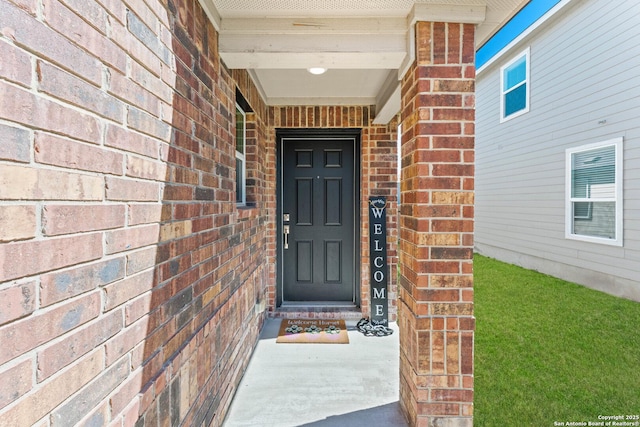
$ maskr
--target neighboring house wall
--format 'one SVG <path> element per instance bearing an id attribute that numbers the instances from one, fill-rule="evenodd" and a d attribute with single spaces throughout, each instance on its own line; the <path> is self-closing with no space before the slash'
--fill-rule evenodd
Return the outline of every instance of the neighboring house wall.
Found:
<path id="1" fill-rule="evenodd" d="M 267 311 L 275 311 L 276 245 L 276 128 L 361 128 L 362 314 L 368 314 L 368 272 L 367 196 L 385 195 L 395 202 L 397 191 L 396 126 L 372 126 L 372 107 L 267 107 L 244 70 L 228 70 L 217 56 L 217 34 L 196 1 L 117 0 L 89 2 L 46 0 L 0 0 L 0 365 L 0 426 L 48 425 L 220 425 L 255 344 Z M 247 115 L 247 209 L 235 206 L 235 92 L 237 87 L 254 110 Z M 393 201 L 388 209 L 390 271 L 396 271 L 397 206 Z M 395 317 L 396 279 L 392 274 L 390 312 Z"/>
<path id="2" fill-rule="evenodd" d="M 634 0 L 611 2 L 607 0 L 573 1 L 477 75 L 477 91 L 476 250 L 481 253 L 631 299 L 640 300 L 640 70 L 640 5 Z M 565 238 L 565 150 L 623 137 L 624 176 L 623 185 L 624 221 L 622 247 Z M 530 47 L 530 111 L 500 124 L 500 67 Z"/>

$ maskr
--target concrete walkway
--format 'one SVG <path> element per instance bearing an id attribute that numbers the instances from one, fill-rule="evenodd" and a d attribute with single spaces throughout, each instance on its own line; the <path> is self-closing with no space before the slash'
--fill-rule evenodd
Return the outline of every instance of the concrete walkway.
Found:
<path id="1" fill-rule="evenodd" d="M 347 321 L 350 344 L 275 344 L 281 319 L 268 319 L 262 332 L 260 340 L 234 398 L 223 427 L 293 427 L 302 426 L 325 427 L 407 427 L 399 405 L 399 341 L 397 324 L 390 324 L 395 333 L 386 337 L 365 337 L 355 329 L 356 321 Z"/>

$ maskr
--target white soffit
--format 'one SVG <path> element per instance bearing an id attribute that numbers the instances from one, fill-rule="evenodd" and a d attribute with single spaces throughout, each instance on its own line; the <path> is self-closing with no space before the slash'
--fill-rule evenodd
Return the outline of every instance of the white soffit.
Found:
<path id="1" fill-rule="evenodd" d="M 370 16 L 405 16 L 412 7 L 414 0 L 213 0 L 221 16 L 228 17 L 309 17 L 313 16 L 318 17 Z"/>
<path id="2" fill-rule="evenodd" d="M 353 22 L 354 18 L 407 18 L 415 5 L 425 5 L 432 8 L 438 7 L 444 10 L 459 7 L 470 6 L 474 7 L 486 5 L 484 21 L 477 26 L 476 35 L 476 47 L 480 46 L 530 0 L 199 0 L 216 28 L 221 31 L 222 21 L 230 22 L 233 18 L 253 22 L 252 18 L 262 20 L 264 24 L 267 17 L 269 22 L 276 18 L 296 18 L 299 26 L 303 27 L 307 24 L 315 25 L 314 18 L 337 18 Z M 310 18 L 302 21 L 298 18 Z"/>
<path id="3" fill-rule="evenodd" d="M 375 94 L 380 92 L 388 77 L 394 70 L 367 70 L 366 78 L 362 78 L 363 74 L 362 70 L 338 69 L 329 69 L 322 75 L 313 75 L 305 70 L 259 69 L 254 71 L 255 75 L 260 81 L 264 95 L 270 105 L 371 105 L 376 104 Z"/>
<path id="4" fill-rule="evenodd" d="M 222 59 L 229 68 L 247 69 L 269 105 L 318 105 L 375 104 L 378 112 L 376 123 L 388 122 L 399 110 L 399 74 L 412 57 L 412 24 L 417 19 L 423 20 L 477 23 L 476 46 L 482 43 L 522 6 L 524 0 L 199 0 L 219 34 L 219 51 Z M 305 71 L 311 67 L 326 67 L 329 71 L 324 76 L 312 76 Z"/>
<path id="5" fill-rule="evenodd" d="M 477 26 L 476 31 L 476 48 L 478 48 L 484 44 L 490 38 L 523 7 L 531 0 L 489 0 L 487 3 L 487 7 L 485 19 L 483 23 Z"/>

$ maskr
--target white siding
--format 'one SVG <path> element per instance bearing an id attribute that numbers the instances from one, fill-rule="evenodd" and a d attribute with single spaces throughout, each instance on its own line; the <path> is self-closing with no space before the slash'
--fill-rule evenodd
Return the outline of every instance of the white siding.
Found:
<path id="1" fill-rule="evenodd" d="M 574 0 L 571 4 L 477 76 L 476 207 L 476 248 L 481 253 L 561 277 L 618 295 L 640 300 L 640 5 L 637 0 Z M 624 137 L 624 246 L 619 247 L 565 239 L 565 149 L 615 138 Z M 529 113 L 500 124 L 500 67 L 530 45 L 531 95 Z"/>

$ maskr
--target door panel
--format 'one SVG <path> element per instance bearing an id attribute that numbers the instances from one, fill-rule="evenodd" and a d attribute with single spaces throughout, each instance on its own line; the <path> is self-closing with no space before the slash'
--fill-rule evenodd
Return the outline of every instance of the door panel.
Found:
<path id="1" fill-rule="evenodd" d="M 283 221 L 283 225 L 289 226 L 288 244 L 283 249 L 283 301 L 354 301 L 355 197 L 354 174 L 355 146 L 353 138 L 337 138 L 329 139 L 284 138 L 282 143 L 283 155 L 282 214 L 289 214 L 289 221 Z"/>

